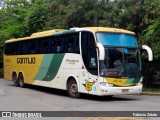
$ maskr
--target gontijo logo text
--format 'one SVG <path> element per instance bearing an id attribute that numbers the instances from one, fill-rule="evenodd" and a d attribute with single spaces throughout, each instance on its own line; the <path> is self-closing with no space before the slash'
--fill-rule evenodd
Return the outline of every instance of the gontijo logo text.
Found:
<path id="1" fill-rule="evenodd" d="M 17 64 L 35 64 L 36 62 L 36 58 L 34 57 L 30 57 L 32 58 L 17 58 Z"/>

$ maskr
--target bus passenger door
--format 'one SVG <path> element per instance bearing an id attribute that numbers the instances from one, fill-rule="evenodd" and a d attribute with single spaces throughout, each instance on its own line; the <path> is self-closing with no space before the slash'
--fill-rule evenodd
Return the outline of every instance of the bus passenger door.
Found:
<path id="1" fill-rule="evenodd" d="M 87 67 L 89 75 L 89 83 L 88 84 L 90 91 L 91 94 L 97 94 L 98 87 L 97 89 L 98 85 L 98 67 L 97 56 L 97 52 L 96 47 L 92 47 L 94 48 L 89 48 L 88 51 L 88 67 Z"/>
<path id="2" fill-rule="evenodd" d="M 93 34 L 90 32 L 81 32 L 81 47 L 82 61 L 82 65 L 83 63 L 82 68 L 80 74 L 81 77 L 80 80 L 83 85 L 83 86 L 79 88 L 85 93 L 95 94 L 99 93 L 97 92 L 98 88 L 97 90 L 98 82 L 98 72 L 97 55 L 97 50 L 95 46 L 95 40 Z"/>

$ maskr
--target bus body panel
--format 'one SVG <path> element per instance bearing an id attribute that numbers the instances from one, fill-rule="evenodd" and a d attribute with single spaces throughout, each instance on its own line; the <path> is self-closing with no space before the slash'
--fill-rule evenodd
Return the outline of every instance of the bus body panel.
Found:
<path id="1" fill-rule="evenodd" d="M 81 56 L 79 54 L 75 54 L 67 53 L 64 56 L 64 57 L 61 63 L 61 64 L 58 69 L 59 69 L 54 79 L 54 80 L 51 81 L 51 87 L 58 88 L 58 89 L 62 89 L 66 90 L 67 88 L 66 89 L 67 84 L 67 80 L 71 77 L 75 78 L 75 79 L 78 83 L 79 86 L 79 77 L 80 79 L 79 72 L 81 64 Z M 74 58 L 73 56 L 74 54 Z"/>
<path id="2" fill-rule="evenodd" d="M 4 75 L 5 79 L 10 80 L 12 80 L 12 76 L 13 72 L 16 72 L 17 76 L 20 72 L 22 72 L 25 78 L 25 83 L 32 84 L 34 82 L 33 78 L 37 73 L 39 66 L 43 57 L 43 55 L 21 55 L 11 56 L 13 57 L 5 55 L 4 56 L 4 61 L 8 61 L 6 62 L 4 62 Z"/>

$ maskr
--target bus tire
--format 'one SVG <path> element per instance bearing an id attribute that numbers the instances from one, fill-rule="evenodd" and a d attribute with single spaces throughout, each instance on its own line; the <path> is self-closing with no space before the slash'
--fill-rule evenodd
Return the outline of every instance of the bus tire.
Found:
<path id="1" fill-rule="evenodd" d="M 73 77 L 72 79 L 68 81 L 67 86 L 67 91 L 70 97 L 75 98 L 79 98 L 80 97 L 80 93 L 78 91 L 78 86 L 76 81 Z"/>
<path id="2" fill-rule="evenodd" d="M 22 89 L 24 86 L 25 86 L 23 74 L 21 72 L 18 77 L 19 85 Z"/>
<path id="3" fill-rule="evenodd" d="M 14 86 L 19 87 L 19 82 L 18 81 L 17 74 L 14 72 L 12 75 L 12 80 L 14 84 Z"/>

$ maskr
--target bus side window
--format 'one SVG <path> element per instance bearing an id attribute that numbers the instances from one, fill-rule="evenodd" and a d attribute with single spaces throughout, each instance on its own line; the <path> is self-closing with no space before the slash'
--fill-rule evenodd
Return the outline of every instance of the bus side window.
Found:
<path id="1" fill-rule="evenodd" d="M 14 42 L 13 45 L 13 55 L 17 55 L 17 51 L 18 47 L 16 42 Z"/>
<path id="2" fill-rule="evenodd" d="M 13 55 L 16 55 L 16 45 L 14 41 L 13 46 Z"/>
<path id="3" fill-rule="evenodd" d="M 37 52 L 37 40 L 30 40 L 30 45 L 29 43 L 30 49 L 29 47 L 30 54 L 36 54 Z"/>
<path id="4" fill-rule="evenodd" d="M 51 44 L 50 52 L 53 53 L 57 52 L 56 51 L 56 45 L 54 37 L 52 37 Z"/>
<path id="5" fill-rule="evenodd" d="M 43 53 L 48 53 L 49 51 L 49 47 L 48 40 L 44 40 L 46 41 L 43 41 Z"/>
<path id="6" fill-rule="evenodd" d="M 61 37 L 60 36 L 56 36 L 55 39 L 56 52 L 62 52 L 61 39 Z"/>
<path id="7" fill-rule="evenodd" d="M 12 43 L 8 43 L 6 44 L 5 45 L 5 54 L 8 55 L 12 55 L 13 52 Z"/>
<path id="8" fill-rule="evenodd" d="M 77 35 L 75 37 L 75 52 L 79 54 L 80 54 L 79 41 L 79 33 L 77 33 Z"/>
<path id="9" fill-rule="evenodd" d="M 85 65 L 87 69 L 90 73 L 94 75 L 98 75 L 98 71 L 97 60 L 97 51 L 95 45 L 95 40 L 93 34 L 90 32 L 82 32 L 81 36 L 82 34 L 81 40 L 82 38 L 81 42 L 82 52 L 82 57 Z"/>
<path id="10" fill-rule="evenodd" d="M 73 47 L 74 37 L 72 36 L 68 38 L 67 51 L 68 52 L 73 52 Z"/>
<path id="11" fill-rule="evenodd" d="M 23 48 L 22 47 L 23 43 L 21 42 L 17 42 L 17 48 L 18 46 L 17 50 L 18 48 L 17 54 L 19 55 L 23 54 Z"/>
<path id="12" fill-rule="evenodd" d="M 74 47 L 73 45 L 74 49 L 74 53 L 78 53 L 79 54 L 80 53 L 79 44 L 79 33 L 75 33 L 74 36 Z"/>
<path id="13" fill-rule="evenodd" d="M 24 41 L 23 44 L 23 54 L 29 54 L 29 48 L 30 50 L 29 45 L 29 41 Z"/>
<path id="14" fill-rule="evenodd" d="M 97 67 L 96 54 L 94 53 L 96 53 L 95 49 L 91 48 L 90 50 L 89 59 L 89 67 L 90 69 L 95 68 Z"/>
<path id="15" fill-rule="evenodd" d="M 71 33 L 73 34 L 68 34 L 62 37 L 66 40 L 64 40 L 65 46 L 65 52 L 72 53 L 79 53 L 80 52 L 79 47 L 79 33 Z"/>
<path id="16" fill-rule="evenodd" d="M 62 51 L 61 42 L 61 37 L 59 36 L 54 36 L 51 38 L 51 42 L 50 45 L 51 43 L 50 48 L 50 52 L 53 53 L 61 52 Z"/>

